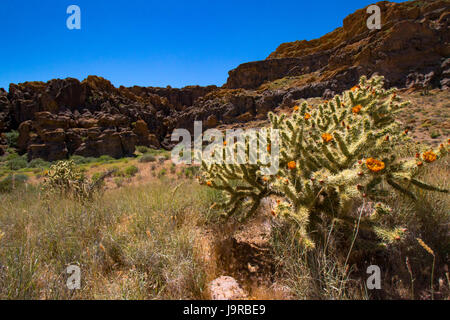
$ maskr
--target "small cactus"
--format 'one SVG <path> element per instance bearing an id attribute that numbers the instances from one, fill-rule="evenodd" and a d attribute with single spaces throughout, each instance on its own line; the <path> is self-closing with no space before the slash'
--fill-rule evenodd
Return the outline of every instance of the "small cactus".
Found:
<path id="1" fill-rule="evenodd" d="M 45 174 L 44 189 L 48 194 L 57 194 L 63 196 L 70 196 L 75 199 L 83 202 L 92 198 L 95 193 L 99 190 L 102 185 L 103 180 L 108 176 L 112 174 L 112 170 L 99 175 L 94 180 L 89 180 L 71 159 L 66 161 L 59 161 L 52 165 L 47 173 Z"/>

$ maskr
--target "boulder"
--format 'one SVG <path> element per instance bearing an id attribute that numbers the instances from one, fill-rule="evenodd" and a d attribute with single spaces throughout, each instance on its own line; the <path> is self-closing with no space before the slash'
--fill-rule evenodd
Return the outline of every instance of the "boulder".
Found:
<path id="1" fill-rule="evenodd" d="M 229 276 L 222 276 L 212 281 L 208 286 L 208 289 L 212 300 L 242 300 L 247 299 L 247 295 L 234 278 Z"/>

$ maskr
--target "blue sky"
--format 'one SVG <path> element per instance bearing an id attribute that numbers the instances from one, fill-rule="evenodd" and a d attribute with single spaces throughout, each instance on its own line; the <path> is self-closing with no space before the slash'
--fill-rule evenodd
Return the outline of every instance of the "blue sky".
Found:
<path id="1" fill-rule="evenodd" d="M 282 0 L 236 1 L 232 0 L 186 1 L 120 0 L 114 1 L 98 0 L 41 0 L 3 1 L 0 6 L 0 64 L 0 87 L 8 89 L 10 83 L 29 81 L 47 81 L 53 78 L 75 77 L 81 80 L 90 75 L 98 75 L 107 78 L 115 85 L 167 86 L 180 87 L 187 85 L 221 85 L 226 82 L 228 71 L 245 62 L 264 59 L 283 42 L 317 38 L 341 26 L 343 18 L 356 10 L 375 2 L 366 0 L 317 0 Z M 74 4 L 81 8 L 81 30 L 70 30 L 66 27 L 67 7 Z"/>

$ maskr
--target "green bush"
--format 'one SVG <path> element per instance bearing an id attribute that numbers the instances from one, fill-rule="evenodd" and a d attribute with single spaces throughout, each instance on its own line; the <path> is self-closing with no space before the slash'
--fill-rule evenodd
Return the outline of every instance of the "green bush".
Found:
<path id="1" fill-rule="evenodd" d="M 96 161 L 96 158 L 90 157 L 85 157 L 78 155 L 74 155 L 70 157 L 70 161 L 71 160 L 76 164 L 78 165 L 83 164 L 88 164 Z"/>
<path id="2" fill-rule="evenodd" d="M 137 151 L 143 154 L 147 153 L 149 149 L 145 146 L 137 146 L 136 149 Z"/>
<path id="3" fill-rule="evenodd" d="M 140 159 L 139 157 L 139 162 L 141 163 L 145 163 L 152 162 L 156 161 L 156 160 L 155 156 L 154 156 L 150 154 L 144 154 Z"/>
<path id="4" fill-rule="evenodd" d="M 157 176 L 159 177 L 157 178 L 160 178 L 166 175 L 167 174 L 167 170 L 163 168 L 163 169 L 160 170 Z"/>
<path id="5" fill-rule="evenodd" d="M 438 138 L 441 134 L 437 131 L 433 131 L 432 133 L 431 131 L 430 137 L 433 139 Z"/>
<path id="6" fill-rule="evenodd" d="M 7 161 L 7 167 L 11 170 L 18 170 L 24 168 L 26 168 L 28 165 L 27 160 L 23 157 L 19 157 L 16 157 Z"/>
<path id="7" fill-rule="evenodd" d="M 189 166 L 184 169 L 184 173 L 186 178 L 192 178 L 196 176 L 198 174 L 200 167 L 196 166 Z"/>
<path id="8" fill-rule="evenodd" d="M 134 176 L 138 173 L 139 169 L 136 166 L 132 165 L 133 166 L 129 166 L 125 168 L 124 172 L 126 176 L 130 177 Z"/>
<path id="9" fill-rule="evenodd" d="M 12 190 L 21 186 L 28 180 L 28 176 L 22 174 L 18 174 L 16 175 L 10 175 L 0 181 L 0 193 L 7 193 L 12 191 Z"/>
<path id="10" fill-rule="evenodd" d="M 4 134 L 6 138 L 8 146 L 13 148 L 17 147 L 17 142 L 19 135 L 18 131 L 12 130 L 14 131 L 8 132 Z"/>
<path id="11" fill-rule="evenodd" d="M 28 163 L 28 167 L 31 168 L 46 168 L 50 166 L 50 163 L 42 159 L 38 158 L 32 160 Z"/>
<path id="12" fill-rule="evenodd" d="M 124 181 L 123 177 L 115 177 L 114 179 L 114 183 L 115 183 L 117 187 L 121 187 L 123 185 Z"/>
<path id="13" fill-rule="evenodd" d="M 98 161 L 102 162 L 106 162 L 115 160 L 115 159 L 108 155 L 103 155 L 99 157 L 98 160 Z"/>

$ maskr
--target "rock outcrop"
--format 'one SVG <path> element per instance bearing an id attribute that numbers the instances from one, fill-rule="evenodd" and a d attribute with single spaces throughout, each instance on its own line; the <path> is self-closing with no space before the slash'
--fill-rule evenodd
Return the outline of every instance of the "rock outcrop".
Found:
<path id="1" fill-rule="evenodd" d="M 19 130 L 18 148 L 20 153 L 28 153 L 29 158 L 42 158 L 50 161 L 67 158 L 71 154 L 97 157 L 101 155 L 108 155 L 117 158 L 133 154 L 138 144 L 160 148 L 159 141 L 170 131 L 164 120 L 172 113 L 173 106 L 165 98 L 144 89 L 138 95 L 131 89 L 122 87 L 116 88 L 108 81 L 99 77 L 91 76 L 82 82 L 75 79 L 58 79 L 47 82 L 28 82 L 20 84 L 11 84 L 8 94 L 1 92 L 0 99 L 0 131 Z"/>
<path id="2" fill-rule="evenodd" d="M 347 88 L 356 82 L 361 75 L 370 75 L 376 72 L 384 76 L 388 86 L 449 87 L 449 63 L 446 59 L 450 56 L 449 38 L 450 1 L 446 0 L 428 1 L 409 1 L 402 3 L 393 3 L 386 1 L 376 3 L 381 8 L 382 26 L 380 30 L 369 30 L 365 24 L 369 16 L 366 12 L 366 8 L 358 10 L 344 19 L 343 26 L 318 39 L 308 41 L 304 40 L 281 44 L 266 60 L 242 64 L 229 72 L 229 77 L 225 87 L 255 89 L 267 82 L 286 77 L 299 77 L 306 81 L 313 77 L 316 85 L 325 82 L 337 93 Z M 297 85 L 308 85 L 299 78 Z"/>

